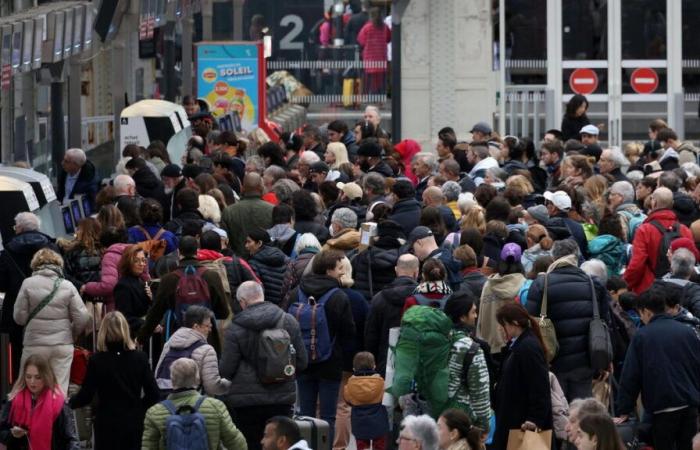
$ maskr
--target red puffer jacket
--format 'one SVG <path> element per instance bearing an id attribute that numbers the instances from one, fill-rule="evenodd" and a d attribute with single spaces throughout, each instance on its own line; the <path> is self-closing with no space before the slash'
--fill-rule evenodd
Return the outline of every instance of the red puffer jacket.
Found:
<path id="1" fill-rule="evenodd" d="M 113 291 L 119 279 L 118 265 L 123 253 L 132 244 L 118 243 L 110 246 L 104 254 L 102 258 L 101 265 L 100 281 L 86 283 L 85 286 L 84 294 L 91 297 L 102 297 L 108 311 L 114 310 L 114 302 Z M 141 278 L 145 280 L 150 280 L 147 264 Z"/>
<path id="2" fill-rule="evenodd" d="M 655 220 L 665 227 L 669 227 L 678 221 L 675 213 L 669 209 L 661 209 L 652 212 L 638 228 L 635 234 L 632 244 L 632 257 L 623 276 L 630 290 L 638 294 L 649 288 L 655 279 L 655 270 L 658 256 L 662 242 L 662 234 L 650 222 Z M 681 237 L 694 238 L 689 228 L 681 224 L 679 230 Z"/>

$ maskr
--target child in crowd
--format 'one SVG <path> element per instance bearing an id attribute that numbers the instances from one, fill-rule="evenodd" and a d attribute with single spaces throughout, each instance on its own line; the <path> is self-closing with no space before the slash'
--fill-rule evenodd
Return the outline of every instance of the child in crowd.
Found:
<path id="1" fill-rule="evenodd" d="M 371 352 L 358 352 L 353 359 L 353 375 L 349 379 L 344 389 L 344 395 L 346 402 L 352 406 L 351 415 L 351 425 L 353 434 L 356 438 L 358 450 L 370 449 L 375 450 L 386 450 L 386 437 L 389 430 L 388 415 L 386 409 L 382 404 L 384 389 L 384 380 L 376 371 L 375 359 Z"/>

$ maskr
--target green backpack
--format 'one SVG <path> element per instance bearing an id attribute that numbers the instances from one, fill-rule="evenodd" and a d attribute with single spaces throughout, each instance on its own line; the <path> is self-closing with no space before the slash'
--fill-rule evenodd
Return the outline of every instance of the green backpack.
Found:
<path id="1" fill-rule="evenodd" d="M 449 372 L 448 364 L 451 346 L 453 342 L 452 333 L 452 321 L 439 309 L 427 306 L 413 306 L 404 313 L 401 323 L 401 330 L 395 351 L 395 371 L 390 393 L 397 398 L 410 393 L 416 392 L 427 401 L 431 416 L 437 418 L 449 401 L 448 394 Z"/>

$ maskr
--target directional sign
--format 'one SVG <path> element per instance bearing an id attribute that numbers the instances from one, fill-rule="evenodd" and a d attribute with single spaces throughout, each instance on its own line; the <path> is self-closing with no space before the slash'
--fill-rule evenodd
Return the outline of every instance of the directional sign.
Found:
<path id="1" fill-rule="evenodd" d="M 577 94 L 586 95 L 594 93 L 598 86 L 598 78 L 596 74 L 593 70 L 586 68 L 580 68 L 573 71 L 569 79 L 570 88 Z"/>
<path id="2" fill-rule="evenodd" d="M 632 74 L 630 78 L 631 86 L 636 93 L 641 94 L 649 94 L 655 92 L 658 87 L 659 82 L 658 75 L 654 69 L 648 68 L 637 68 Z"/>

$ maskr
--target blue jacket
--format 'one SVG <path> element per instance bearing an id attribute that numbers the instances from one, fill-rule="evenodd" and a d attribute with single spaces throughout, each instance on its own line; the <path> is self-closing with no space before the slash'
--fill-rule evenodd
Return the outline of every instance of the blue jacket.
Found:
<path id="1" fill-rule="evenodd" d="M 618 414 L 627 415 L 632 411 L 640 390 L 643 404 L 645 410 L 651 413 L 669 408 L 685 406 L 700 406 L 700 340 L 694 330 L 665 314 L 659 314 L 654 316 L 648 324 L 637 331 L 629 346 L 623 367 L 618 396 Z"/>
<path id="2" fill-rule="evenodd" d="M 402 199 L 395 203 L 389 219 L 396 222 L 401 225 L 406 236 L 408 236 L 412 230 L 418 226 L 419 224 L 421 213 L 421 205 L 416 199 Z"/>
<path id="3" fill-rule="evenodd" d="M 160 239 L 166 240 L 166 247 L 165 254 L 169 254 L 178 249 L 178 239 L 172 231 L 165 230 Z M 128 229 L 128 239 L 129 243 L 139 243 L 147 240 L 147 238 L 138 226 L 133 226 Z M 155 224 L 157 225 L 143 225 L 143 228 L 150 234 L 151 238 L 154 238 L 162 226 Z"/>

